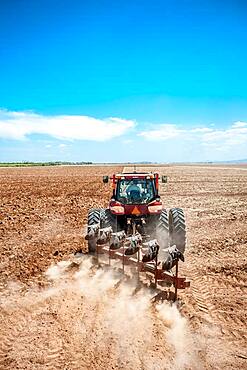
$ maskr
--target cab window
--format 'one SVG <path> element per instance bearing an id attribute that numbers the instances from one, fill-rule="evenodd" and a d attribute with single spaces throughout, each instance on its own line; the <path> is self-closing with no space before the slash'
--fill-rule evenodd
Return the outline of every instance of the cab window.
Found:
<path id="1" fill-rule="evenodd" d="M 121 179 L 118 183 L 116 195 L 116 199 L 122 203 L 127 204 L 140 204 L 149 203 L 155 196 L 153 180 L 149 179 Z"/>

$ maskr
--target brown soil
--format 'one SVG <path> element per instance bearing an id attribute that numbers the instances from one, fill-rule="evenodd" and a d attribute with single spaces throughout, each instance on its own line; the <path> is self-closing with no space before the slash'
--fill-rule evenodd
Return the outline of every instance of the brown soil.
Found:
<path id="1" fill-rule="evenodd" d="M 137 290 L 134 279 L 127 280 L 113 270 L 97 269 L 91 260 L 85 255 L 74 256 L 75 252 L 86 251 L 84 235 L 88 209 L 95 206 L 106 206 L 111 192 L 110 186 L 102 184 L 102 175 L 120 171 L 122 167 L 94 167 L 0 168 L 0 273 L 0 369 L 224 369 L 247 368 L 246 338 L 247 192 L 247 168 L 243 166 L 179 166 L 151 167 L 168 176 L 168 185 L 162 185 L 160 191 L 166 208 L 179 207 L 184 209 L 187 221 L 188 237 L 185 263 L 181 265 L 180 273 L 191 279 L 191 288 L 179 292 L 178 308 L 167 303 L 152 303 L 153 292 L 144 288 Z"/>

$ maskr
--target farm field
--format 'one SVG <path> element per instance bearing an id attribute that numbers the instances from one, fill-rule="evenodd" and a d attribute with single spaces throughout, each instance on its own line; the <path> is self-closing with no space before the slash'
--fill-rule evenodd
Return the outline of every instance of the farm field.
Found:
<path id="1" fill-rule="evenodd" d="M 167 302 L 153 302 L 154 293 L 144 287 L 137 291 L 134 279 L 125 279 L 113 270 L 97 269 L 90 258 L 83 254 L 87 249 L 84 238 L 88 209 L 94 207 L 106 207 L 111 193 L 110 185 L 102 184 L 102 175 L 124 170 L 122 166 L 75 166 L 12 168 L 0 168 L 0 369 L 188 369 L 224 369 L 247 368 L 246 335 L 247 261 L 247 166 L 175 165 L 142 167 L 141 170 L 152 170 L 168 176 L 168 184 L 161 184 L 160 193 L 166 208 L 181 207 L 185 211 L 187 226 L 187 248 L 185 254 L 185 264 L 181 263 L 180 274 L 185 275 L 191 282 L 191 287 L 179 293 L 179 303 L 172 306 Z"/>

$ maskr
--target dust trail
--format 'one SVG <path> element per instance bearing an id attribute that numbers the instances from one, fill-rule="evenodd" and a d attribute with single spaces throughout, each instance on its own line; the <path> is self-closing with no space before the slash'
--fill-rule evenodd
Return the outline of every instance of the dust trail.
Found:
<path id="1" fill-rule="evenodd" d="M 166 334 L 166 339 L 171 345 L 175 353 L 172 366 L 173 369 L 184 369 L 193 366 L 193 368 L 200 369 L 199 360 L 196 356 L 196 348 L 194 338 L 191 333 L 186 319 L 182 317 L 176 305 L 170 305 L 164 304 L 157 306 L 158 313 L 161 318 L 169 328 Z"/>
<path id="2" fill-rule="evenodd" d="M 111 333 L 116 340 L 115 349 L 119 364 L 123 366 L 136 366 L 136 368 L 142 368 L 145 364 L 145 358 L 151 344 L 152 336 L 152 319 L 149 311 L 150 309 L 150 298 L 148 294 L 144 295 L 143 290 L 135 294 L 135 288 L 126 282 L 119 287 L 117 294 L 112 297 L 108 303 L 108 307 L 104 319 L 106 323 L 108 333 Z"/>
<path id="3" fill-rule="evenodd" d="M 71 262 L 69 261 L 61 261 L 54 265 L 49 267 L 45 274 L 49 280 L 54 280 L 61 279 L 66 271 L 66 269 L 70 266 Z"/>
<path id="4" fill-rule="evenodd" d="M 0 340 L 3 344 L 0 350 L 0 369 L 2 364 L 6 369 L 10 368 L 31 369 L 38 367 L 40 369 L 53 367 L 74 369 L 83 368 L 100 369 L 104 368 L 121 369 L 145 369 L 149 370 L 199 368 L 194 366 L 194 356 L 189 351 L 191 337 L 186 321 L 180 314 L 176 307 L 165 304 L 157 305 L 151 302 L 152 295 L 148 289 L 136 289 L 135 281 L 130 281 L 112 269 L 104 269 L 94 265 L 93 260 L 85 255 L 78 258 L 73 257 L 68 261 L 62 261 L 52 266 L 46 271 L 45 276 L 48 286 L 41 288 L 34 286 L 26 291 L 19 290 L 16 284 L 10 285 L 8 294 L 1 301 L 1 307 L 3 314 L 1 318 L 3 331 Z M 38 348 L 38 354 L 32 355 Z"/>

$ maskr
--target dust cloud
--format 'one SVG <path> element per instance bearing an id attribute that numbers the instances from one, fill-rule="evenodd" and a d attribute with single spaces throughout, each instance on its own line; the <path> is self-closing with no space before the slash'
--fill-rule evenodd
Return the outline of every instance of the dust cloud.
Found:
<path id="1" fill-rule="evenodd" d="M 49 267 L 45 274 L 46 286 L 42 287 L 33 286 L 26 290 L 13 283 L 1 297 L 1 310 L 6 313 L 5 318 L 2 323 L 3 331 L 0 340 L 4 343 L 12 341 L 16 343 L 6 355 L 4 348 L 0 354 L 0 369 L 2 364 L 8 367 L 2 360 L 8 355 L 10 368 L 18 364 L 20 369 L 30 369 L 35 368 L 34 363 L 39 363 L 39 368 L 51 368 L 56 365 L 62 368 L 74 369 L 79 368 L 84 369 L 88 368 L 97 369 L 107 368 L 118 369 L 145 369 L 150 370 L 200 368 L 193 346 L 193 338 L 186 320 L 180 313 L 176 305 L 171 305 L 167 303 L 155 303 L 151 300 L 154 294 L 148 289 L 143 287 L 137 287 L 135 281 L 127 278 L 113 269 L 108 269 L 95 265 L 94 260 L 84 254 L 66 261 L 62 261 Z M 26 350 L 24 359 L 19 356 Z M 20 329 L 19 338 L 15 336 Z"/>

